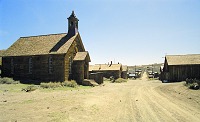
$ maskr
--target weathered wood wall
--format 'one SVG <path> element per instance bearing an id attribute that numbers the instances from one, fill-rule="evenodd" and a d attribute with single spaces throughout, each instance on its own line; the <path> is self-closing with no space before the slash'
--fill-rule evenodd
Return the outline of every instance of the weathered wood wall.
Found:
<path id="1" fill-rule="evenodd" d="M 80 38 L 77 37 L 70 47 L 66 54 L 65 53 L 64 62 L 64 80 L 72 80 L 73 78 L 72 74 L 69 74 L 70 70 L 69 63 L 70 65 L 70 58 L 72 59 L 72 63 L 71 68 L 72 68 L 72 72 L 73 74 L 73 69 L 72 64 L 73 66 L 73 60 L 77 52 L 80 52 L 85 51 L 85 50 L 81 43 Z"/>
<path id="2" fill-rule="evenodd" d="M 119 70 L 108 70 L 104 71 L 93 71 L 89 73 L 93 73 L 102 72 L 103 73 L 103 77 L 108 78 L 110 78 L 112 75 L 115 79 L 120 78 L 121 78 L 121 73 L 123 73 Z"/>
<path id="3" fill-rule="evenodd" d="M 17 80 L 35 80 L 43 82 L 54 81 L 64 81 L 64 55 L 41 55 L 39 56 L 27 56 L 9 57 L 3 57 L 3 64 L 2 73 L 3 77 L 12 77 Z M 49 57 L 51 56 L 52 58 L 52 69 L 53 67 L 52 73 L 49 73 Z M 32 59 L 32 73 L 29 73 L 29 58 L 31 57 Z M 13 60 L 14 66 L 14 72 L 15 73 L 11 74 L 11 59 Z"/>
<path id="4" fill-rule="evenodd" d="M 128 78 L 127 71 L 123 71 L 121 77 L 125 79 L 127 79 Z"/>
<path id="5" fill-rule="evenodd" d="M 172 81 L 179 81 L 186 80 L 186 78 L 195 78 L 200 79 L 200 65 L 182 65 L 178 66 L 169 66 L 169 80 Z"/>
<path id="6" fill-rule="evenodd" d="M 91 79 L 98 83 L 98 84 L 102 84 L 103 82 L 103 73 L 102 72 L 98 72 L 96 73 L 90 73 L 89 78 L 90 79 Z"/>
<path id="7" fill-rule="evenodd" d="M 162 73 L 161 74 L 162 80 L 175 81 L 182 81 L 188 79 L 186 78 L 190 78 L 194 79 L 195 78 L 200 79 L 200 65 L 169 65 L 171 66 L 167 66 L 167 71 L 165 71 Z"/>
<path id="8" fill-rule="evenodd" d="M 79 84 L 82 84 L 82 82 L 84 79 L 84 70 L 85 72 L 84 65 L 84 61 L 74 61 L 73 64 L 73 71 L 72 69 L 73 75 L 73 79 L 77 81 L 76 82 Z"/>

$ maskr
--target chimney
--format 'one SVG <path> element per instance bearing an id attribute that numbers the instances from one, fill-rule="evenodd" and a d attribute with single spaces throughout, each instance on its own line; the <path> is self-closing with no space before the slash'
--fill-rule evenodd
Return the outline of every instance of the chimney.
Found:
<path id="1" fill-rule="evenodd" d="M 109 68 L 112 64 L 112 60 L 111 63 L 109 66 Z"/>

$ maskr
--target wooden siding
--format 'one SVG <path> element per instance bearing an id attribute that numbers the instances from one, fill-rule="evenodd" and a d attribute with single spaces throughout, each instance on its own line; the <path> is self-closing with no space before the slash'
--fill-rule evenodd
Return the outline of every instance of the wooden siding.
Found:
<path id="1" fill-rule="evenodd" d="M 73 62 L 73 72 L 72 70 L 73 74 L 73 79 L 76 80 L 76 81 L 78 84 L 82 84 L 82 82 L 84 79 L 84 70 L 85 72 L 84 65 L 84 61 L 77 61 Z"/>
<path id="2" fill-rule="evenodd" d="M 182 81 L 187 79 L 185 78 L 193 78 L 193 79 L 195 78 L 200 79 L 200 65 L 182 65 L 176 66 L 172 65 L 174 66 L 169 66 L 169 80 L 172 81 Z"/>
<path id="3" fill-rule="evenodd" d="M 121 77 L 125 79 L 127 79 L 128 78 L 127 73 L 127 71 L 122 71 Z"/>
<path id="4" fill-rule="evenodd" d="M 187 79 L 187 78 L 191 78 L 193 79 L 195 78 L 200 79 L 200 65 L 172 65 L 168 66 L 165 66 L 166 70 L 165 68 L 164 70 L 161 74 L 161 80 L 176 81 L 183 81 Z"/>
<path id="5" fill-rule="evenodd" d="M 115 79 L 120 78 L 121 78 L 121 71 L 119 70 L 108 70 L 106 71 L 92 71 L 89 73 L 93 73 L 102 72 L 103 73 L 103 77 L 108 78 L 110 78 L 112 75 Z"/>
<path id="6" fill-rule="evenodd" d="M 64 55 L 42 55 L 38 56 L 30 56 L 11 57 L 3 57 L 3 66 L 2 73 L 3 77 L 12 77 L 17 80 L 32 80 L 45 82 L 52 81 L 64 81 Z M 48 69 L 49 67 L 48 62 L 49 56 L 52 56 L 53 63 L 52 61 L 53 72 L 50 74 Z M 32 69 L 32 73 L 29 73 L 29 59 L 30 57 L 32 58 L 32 62 L 33 64 Z M 11 59 L 13 59 L 14 65 L 14 72 L 15 73 L 11 74 Z"/>
<path id="7" fill-rule="evenodd" d="M 72 62 L 77 52 L 80 52 L 85 51 L 85 50 L 81 42 L 82 42 L 80 38 L 78 37 L 77 37 L 70 47 L 66 54 L 65 53 L 64 62 L 64 80 L 72 80 L 73 78 L 73 76 L 70 76 L 69 71 L 70 70 L 69 63 L 70 63 L 69 60 L 70 56 L 72 58 Z M 71 67 L 72 69 L 73 71 L 73 67 Z M 72 64 L 73 66 L 73 61 Z"/>
<path id="8" fill-rule="evenodd" d="M 72 70 L 73 78 L 78 84 L 84 84 L 82 83 L 84 79 L 88 79 L 89 77 L 89 70 L 88 72 L 89 66 L 89 62 L 85 61 L 74 61 L 72 66 L 73 66 Z"/>

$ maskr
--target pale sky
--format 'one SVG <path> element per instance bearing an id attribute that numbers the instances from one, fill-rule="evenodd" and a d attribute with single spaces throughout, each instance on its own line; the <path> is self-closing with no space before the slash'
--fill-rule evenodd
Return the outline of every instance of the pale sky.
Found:
<path id="1" fill-rule="evenodd" d="M 79 21 L 79 32 L 86 50 L 89 51 L 92 62 L 90 64 L 97 64 L 110 62 L 111 60 L 116 63 L 120 62 L 125 65 L 151 64 L 152 63 L 163 63 L 164 61 L 163 57 L 167 54 L 173 55 L 174 54 L 200 54 L 200 0 L 0 0 L 0 49 L 6 49 L 14 43 L 19 37 L 32 36 L 61 33 L 67 33 L 68 25 L 67 20 L 73 9 Z"/>

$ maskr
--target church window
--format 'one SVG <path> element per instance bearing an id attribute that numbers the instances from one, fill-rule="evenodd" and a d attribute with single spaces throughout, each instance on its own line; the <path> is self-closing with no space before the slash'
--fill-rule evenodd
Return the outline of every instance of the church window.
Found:
<path id="1" fill-rule="evenodd" d="M 51 55 L 48 60 L 48 66 L 49 70 L 48 68 L 49 74 L 52 74 L 53 70 L 53 60 Z"/>
<path id="2" fill-rule="evenodd" d="M 69 74 L 72 74 L 72 57 L 69 57 Z"/>
<path id="3" fill-rule="evenodd" d="M 29 74 L 32 74 L 32 70 L 33 66 L 32 57 L 30 57 L 29 60 Z"/>
<path id="4" fill-rule="evenodd" d="M 78 51 L 77 47 L 74 48 L 73 56 L 75 57 L 75 56 Z"/>
<path id="5" fill-rule="evenodd" d="M 11 60 L 11 74 L 14 74 L 14 62 L 12 57 Z"/>

